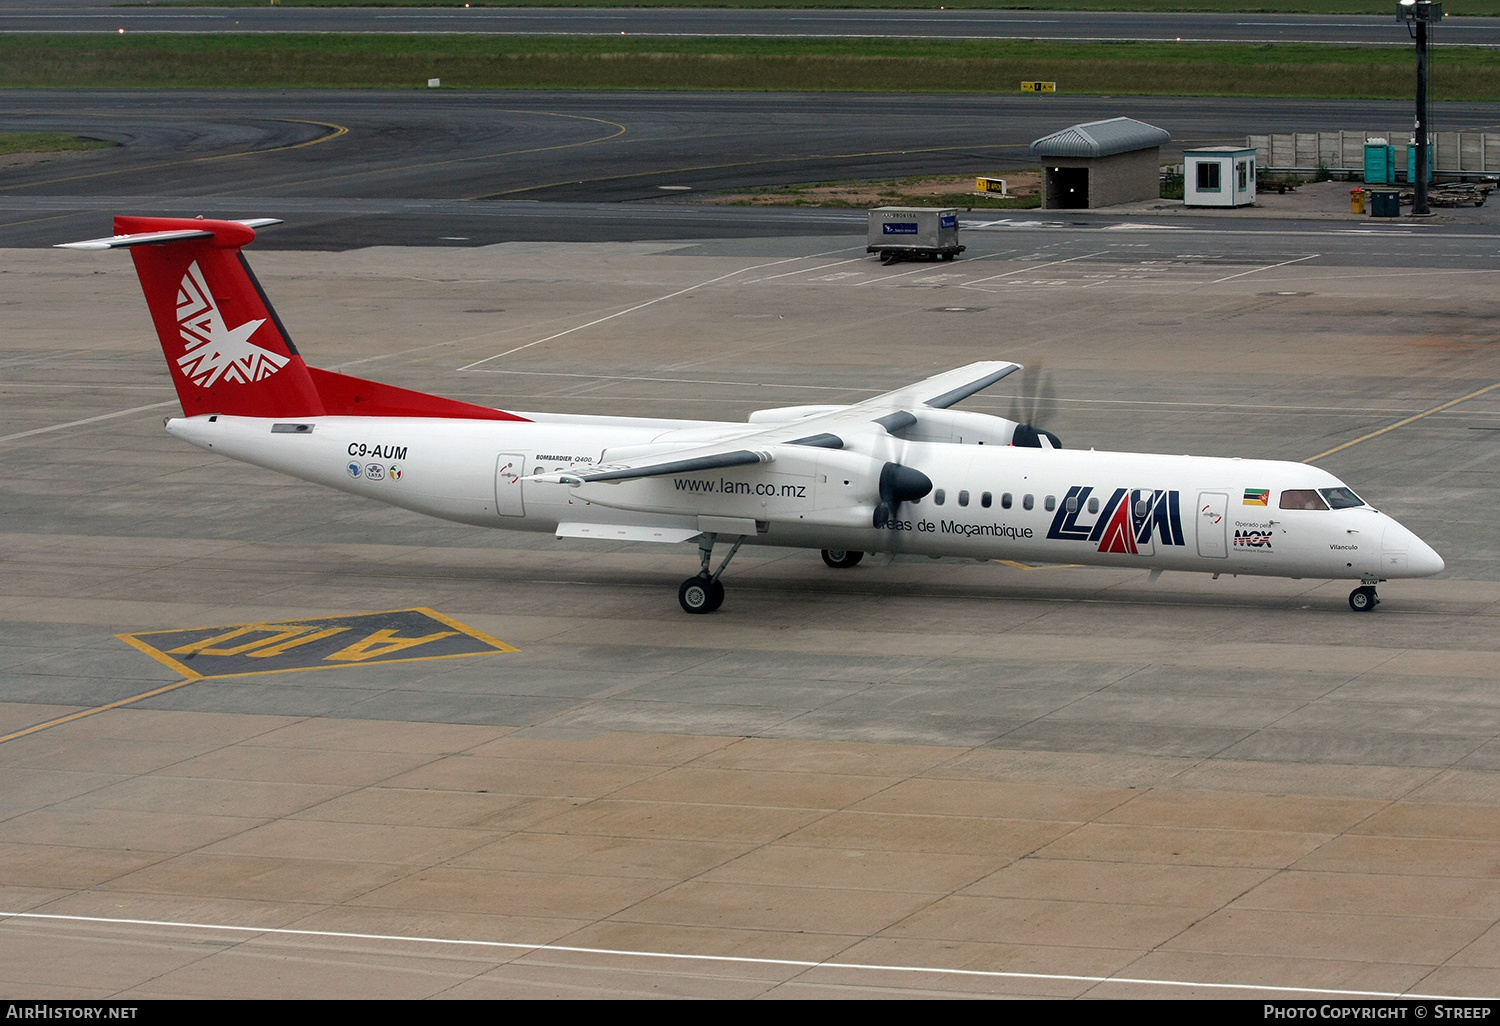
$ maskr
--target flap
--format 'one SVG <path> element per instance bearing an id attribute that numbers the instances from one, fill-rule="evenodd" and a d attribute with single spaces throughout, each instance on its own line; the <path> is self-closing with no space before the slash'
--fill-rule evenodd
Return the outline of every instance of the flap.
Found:
<path id="1" fill-rule="evenodd" d="M 558 525 L 556 532 L 557 538 L 584 538 L 598 540 L 670 543 L 679 543 L 698 537 L 702 532 L 693 528 L 672 528 L 641 525 L 617 525 L 565 522 Z"/>

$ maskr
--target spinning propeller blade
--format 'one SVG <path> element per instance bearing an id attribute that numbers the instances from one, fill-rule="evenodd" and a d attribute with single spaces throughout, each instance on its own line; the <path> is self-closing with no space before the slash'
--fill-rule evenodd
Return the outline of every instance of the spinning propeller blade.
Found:
<path id="1" fill-rule="evenodd" d="M 1051 414 L 1054 407 L 1055 392 L 1051 377 L 1039 364 L 1027 364 L 1021 372 L 1019 393 L 1013 398 L 1009 418 L 1017 423 L 1011 444 L 1019 447 L 1062 448 L 1060 438 L 1042 426 L 1042 420 Z"/>

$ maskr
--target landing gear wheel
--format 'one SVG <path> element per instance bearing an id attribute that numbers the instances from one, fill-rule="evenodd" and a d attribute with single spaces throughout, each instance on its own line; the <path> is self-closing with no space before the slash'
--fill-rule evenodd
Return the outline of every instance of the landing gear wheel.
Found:
<path id="1" fill-rule="evenodd" d="M 699 575 L 685 580 L 679 588 L 679 602 L 684 611 L 695 614 L 707 614 L 715 611 L 722 605 L 725 595 L 725 589 L 719 581 Z"/>
<path id="2" fill-rule="evenodd" d="M 1367 585 L 1355 589 L 1350 593 L 1348 601 L 1351 609 L 1357 612 L 1368 612 L 1373 610 L 1380 601 L 1374 586 Z"/>
<path id="3" fill-rule="evenodd" d="M 822 550 L 821 554 L 823 560 L 828 567 L 840 569 L 851 568 L 860 563 L 864 555 L 863 551 Z"/>

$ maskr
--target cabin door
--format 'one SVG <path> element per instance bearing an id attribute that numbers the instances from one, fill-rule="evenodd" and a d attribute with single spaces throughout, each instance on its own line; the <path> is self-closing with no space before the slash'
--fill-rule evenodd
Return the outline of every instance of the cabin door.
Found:
<path id="1" fill-rule="evenodd" d="M 526 457 L 523 453 L 502 453 L 498 455 L 495 473 L 495 497 L 497 513 L 502 516 L 519 517 L 524 516 L 524 508 L 522 491 Z"/>
<path id="2" fill-rule="evenodd" d="M 1227 558 L 1228 553 L 1227 536 L 1228 527 L 1227 510 L 1229 497 L 1227 493 L 1217 492 L 1201 492 L 1198 497 L 1197 511 L 1197 548 L 1199 556 L 1215 558 Z"/>

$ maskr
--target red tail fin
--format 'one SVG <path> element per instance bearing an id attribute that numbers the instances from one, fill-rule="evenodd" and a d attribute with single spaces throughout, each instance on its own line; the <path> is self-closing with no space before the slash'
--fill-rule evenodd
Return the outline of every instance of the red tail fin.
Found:
<path id="1" fill-rule="evenodd" d="M 514 414 L 306 366 L 239 249 L 255 239 L 255 228 L 280 222 L 273 219 L 242 221 L 116 216 L 114 237 L 64 244 L 64 248 L 95 249 L 129 248 L 185 415 L 219 414 L 266 418 L 330 415 L 525 420 Z"/>
<path id="2" fill-rule="evenodd" d="M 185 415 L 212 413 L 258 417 L 315 416 L 325 412 L 309 372 L 239 250 L 256 237 L 253 228 L 237 222 L 195 219 L 116 217 L 114 225 L 117 236 L 134 236 L 146 233 L 201 232 L 205 234 L 131 246 L 132 255 Z"/>

